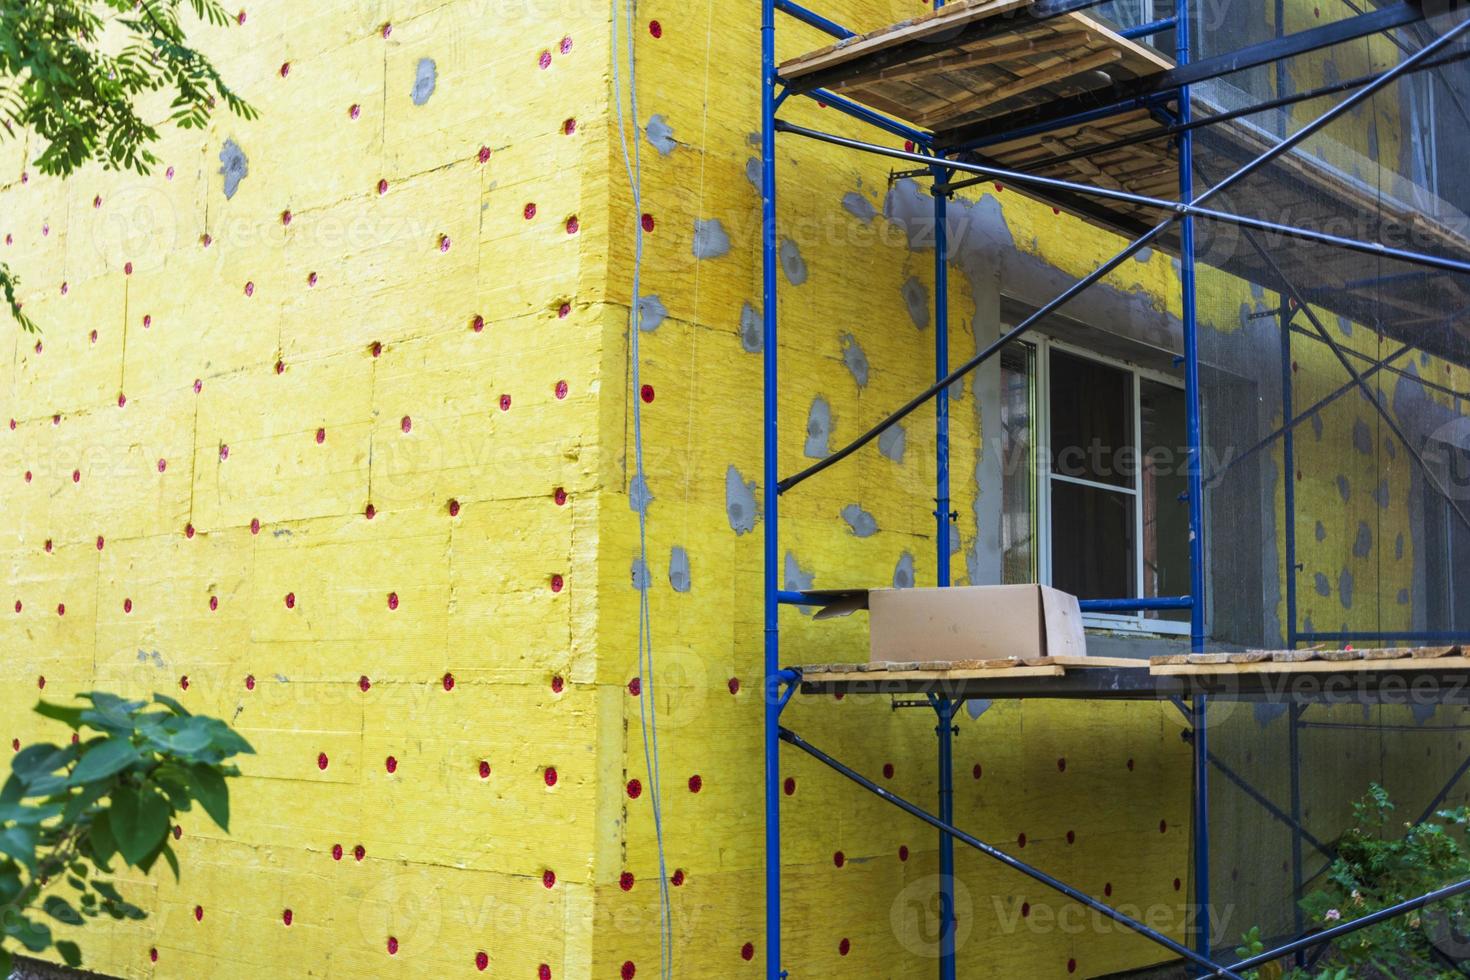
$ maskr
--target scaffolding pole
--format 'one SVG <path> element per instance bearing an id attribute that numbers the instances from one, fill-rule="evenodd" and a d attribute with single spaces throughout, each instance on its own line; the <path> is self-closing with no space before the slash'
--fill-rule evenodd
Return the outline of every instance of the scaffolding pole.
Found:
<path id="1" fill-rule="evenodd" d="M 954 132 L 939 140 L 821 88 L 829 79 L 821 73 L 784 88 L 775 65 L 775 12 L 782 12 L 842 40 L 855 34 L 790 0 L 762 0 L 762 216 L 765 562 L 764 593 L 767 951 L 767 980 L 781 980 L 780 743 L 786 741 L 939 831 L 941 932 L 939 972 L 941 980 L 955 978 L 954 841 L 960 841 L 1138 932 L 1219 977 L 1238 977 L 1237 971 L 1314 945 L 1368 924 L 1367 918 L 1290 944 L 1227 969 L 1211 961 L 1209 853 L 1209 770 L 1218 763 L 1208 749 L 1208 700 L 1200 695 L 1187 710 L 1194 749 L 1194 894 L 1198 910 L 1190 949 L 967 834 L 953 825 L 953 718 L 962 701 L 930 695 L 938 722 L 939 817 L 884 790 L 779 725 L 782 710 L 796 689 L 800 672 L 779 669 L 779 608 L 782 603 L 811 603 L 811 598 L 779 588 L 779 495 L 859 449 L 930 399 L 935 400 L 937 440 L 935 502 L 937 585 L 951 583 L 948 387 L 1151 243 L 1176 221 L 1181 222 L 1181 292 L 1189 472 L 1191 595 L 1161 599 L 1092 600 L 1095 608 L 1189 608 L 1191 650 L 1202 651 L 1205 638 L 1204 530 L 1194 232 L 1195 217 L 1266 231 L 1460 273 L 1470 272 L 1470 263 L 1407 252 L 1204 208 L 1205 202 L 1294 147 L 1404 74 L 1434 65 L 1434 56 L 1470 28 L 1469 19 L 1369 80 L 1353 80 L 1354 93 L 1198 195 L 1194 194 L 1189 84 L 1423 19 L 1423 11 L 1407 2 L 1307 31 L 1279 37 L 1234 53 L 1191 63 L 1189 3 L 1177 0 L 1174 17 L 1140 27 L 1138 35 L 1175 28 L 1178 66 L 1160 76 L 1133 84 L 1126 97 L 1104 106 L 1094 94 L 1003 117 L 1000 123 L 1027 123 L 1004 138 L 1044 132 L 1060 119 L 1097 118 L 1134 108 L 1160 109 L 1171 100 L 1177 108 L 1170 131 L 1180 142 L 1180 202 L 1164 201 L 942 157 L 932 146 L 958 147 Z M 935 382 L 848 446 L 784 480 L 779 478 L 777 410 L 777 266 L 775 141 L 780 130 L 923 164 L 935 178 Z M 1167 217 L 954 370 L 949 367 L 947 202 L 956 170 L 1067 194 L 1111 198 L 1163 209 Z M 1283 424 L 1286 489 L 1288 644 L 1315 639 L 1461 639 L 1461 634 L 1426 632 L 1397 634 L 1299 633 L 1296 629 L 1292 428 L 1341 391 L 1294 419 L 1290 371 L 1292 314 L 1305 304 L 1285 277 L 1297 304 L 1281 299 Z M 899 151 L 790 126 L 775 119 L 781 103 L 793 92 L 821 99 L 846 114 L 909 140 L 928 155 Z M 1267 807 L 1293 826 L 1295 883 L 1301 888 L 1301 840 L 1317 844 L 1301 825 L 1298 705 L 1291 706 L 1291 815 Z M 1376 921 L 1469 889 L 1466 881 L 1369 917 Z M 1099 0 L 1042 0 L 1040 17 L 1094 6 Z M 1367 385 L 1308 309 L 1306 314 L 1354 379 L 1344 390 Z M 1440 792 L 1441 799 L 1470 766 L 1468 760 Z M 1368 375 L 1387 367 L 1397 354 L 1375 363 Z M 827 72 L 834 79 L 854 69 L 849 66 Z M 982 30 L 1002 33 L 1008 26 L 986 25 Z"/>

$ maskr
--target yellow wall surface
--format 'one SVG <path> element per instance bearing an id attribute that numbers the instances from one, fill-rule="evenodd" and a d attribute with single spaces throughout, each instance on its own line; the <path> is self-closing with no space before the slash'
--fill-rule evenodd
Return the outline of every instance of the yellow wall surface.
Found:
<path id="1" fill-rule="evenodd" d="M 620 51 L 615 95 L 609 8 L 592 1 L 248 2 L 237 27 L 203 34 L 223 73 L 262 113 L 256 122 L 217 115 L 206 134 L 166 130 L 155 172 L 145 177 L 89 169 L 62 183 L 27 174 L 23 141 L 0 142 L 0 232 L 40 338 L 10 331 L 0 377 L 1 600 L 0 735 L 21 745 L 47 733 L 32 701 L 99 687 L 133 695 L 162 690 L 237 725 L 259 752 L 242 764 L 228 837 L 194 814 L 178 830 L 183 878 L 127 879 L 146 921 L 89 926 L 82 940 L 89 966 L 126 977 L 393 976 L 629 977 L 659 972 L 661 875 L 653 803 L 657 787 L 676 977 L 755 977 L 764 969 L 761 518 L 730 510 L 760 485 L 761 356 L 741 327 L 759 314 L 758 67 L 758 3 L 647 1 L 631 24 L 637 69 Z M 958 720 L 956 822 L 1181 939 L 1188 927 L 1190 751 L 1172 706 L 1003 702 Z M 782 283 L 782 471 L 801 467 L 811 398 L 830 405 L 832 448 L 866 428 L 932 376 L 933 324 L 916 325 L 902 299 L 910 279 L 933 296 L 933 259 L 886 210 L 889 162 L 810 144 L 781 143 L 780 234 L 792 242 Z M 786 964 L 793 977 L 918 977 L 934 972 L 936 836 L 804 756 L 785 755 Z M 918 584 L 934 581 L 932 417 L 910 419 L 901 460 L 869 450 L 792 492 L 782 506 L 783 556 L 816 588 L 889 583 L 907 555 Z M 1160 958 L 1152 947 L 973 853 L 959 854 L 962 973 L 1036 978 L 1098 975 Z M 935 798 L 933 716 L 879 700 L 797 697 L 786 722 L 899 793 L 929 806 Z M 1122 243 L 1001 187 L 982 187 L 964 207 L 1002 214 L 1017 254 L 1075 278 Z M 983 432 L 973 385 L 954 397 L 956 582 L 974 543 Z M 950 345 L 957 363 L 998 331 L 1005 270 L 972 266 L 952 277 Z M 786 663 L 863 659 L 863 621 L 815 622 L 783 610 Z M 643 227 L 639 403 L 648 492 L 647 563 L 639 567 L 629 329 L 636 227 Z M 1105 288 L 1146 310 L 1178 316 L 1177 283 L 1169 257 L 1157 253 L 1110 276 Z M 831 0 L 823 12 L 862 29 L 914 14 L 912 1 Z M 788 117 L 868 139 L 873 130 L 796 99 Z M 653 669 L 638 682 L 639 575 L 648 575 Z M 823 36 L 786 22 L 781 57 L 822 45 Z M 622 103 L 641 195 L 635 209 L 615 107 Z M 221 171 L 227 142 L 249 162 L 231 197 Z M 658 771 L 649 772 L 640 707 L 657 721 Z M 639 124 L 659 118 L 659 140 L 633 129 L 628 87 L 636 77 Z M 842 515 L 855 504 L 878 528 L 860 537 Z"/>

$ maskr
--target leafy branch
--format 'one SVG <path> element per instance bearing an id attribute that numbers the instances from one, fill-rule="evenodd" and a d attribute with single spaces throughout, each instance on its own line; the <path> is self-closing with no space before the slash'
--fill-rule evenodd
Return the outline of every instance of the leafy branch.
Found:
<path id="1" fill-rule="evenodd" d="M 42 174 L 66 177 L 91 160 L 108 169 L 149 173 L 157 158 L 150 148 L 159 138 L 158 127 L 140 117 L 136 102 L 153 92 L 172 93 L 167 121 L 185 129 L 203 129 L 218 101 L 240 118 L 255 119 L 258 112 L 229 86 L 206 56 L 189 43 L 179 17 L 187 7 L 200 22 L 222 28 L 234 22 L 219 0 L 0 0 L 0 139 L 15 138 L 28 131 L 36 136 L 41 148 L 33 163 Z M 0 291 L 20 326 L 34 332 L 35 324 L 22 314 L 16 295 L 17 280 L 7 266 L 0 262 Z"/>
<path id="2" fill-rule="evenodd" d="M 13 756 L 10 775 L 0 788 L 0 976 L 8 975 L 12 960 L 11 941 L 34 954 L 53 948 L 70 967 L 80 964 L 82 953 L 74 941 L 56 939 L 46 918 L 73 927 L 104 914 L 115 919 L 143 919 L 146 914 L 107 879 L 115 859 L 146 874 L 163 858 L 177 879 L 181 870 L 169 838 L 176 816 L 198 804 L 222 830 L 228 831 L 230 810 L 227 780 L 240 772 L 226 761 L 237 755 L 254 753 L 249 743 L 219 719 L 192 715 L 173 698 L 156 693 L 152 702 L 126 700 L 102 691 L 80 695 L 86 705 L 68 706 L 40 701 L 35 712 L 65 725 L 75 733 L 67 746 L 45 743 L 29 746 Z"/>

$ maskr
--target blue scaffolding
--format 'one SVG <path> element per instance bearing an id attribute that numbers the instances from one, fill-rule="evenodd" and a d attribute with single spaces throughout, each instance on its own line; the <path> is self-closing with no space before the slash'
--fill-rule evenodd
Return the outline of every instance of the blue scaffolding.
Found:
<path id="1" fill-rule="evenodd" d="M 1175 66 L 1152 77 L 1115 83 L 1101 98 L 1095 92 L 1034 105 L 940 134 L 916 128 L 827 89 L 841 67 L 788 83 L 776 62 L 777 13 L 847 42 L 858 34 L 791 0 L 761 0 L 764 539 L 764 730 L 766 817 L 766 976 L 784 978 L 781 941 L 780 745 L 799 749 L 938 831 L 940 934 L 938 965 L 940 980 L 955 978 L 954 843 L 959 841 L 1121 924 L 1200 968 L 1201 976 L 1226 977 L 1470 889 L 1469 880 L 1327 931 L 1313 934 L 1227 967 L 1213 953 L 1207 915 L 1197 921 L 1187 947 L 954 826 L 952 739 L 962 698 L 929 693 L 926 702 L 935 711 L 939 786 L 936 814 L 894 795 L 782 726 L 781 713 L 802 683 L 801 672 L 781 664 L 779 612 L 783 604 L 815 604 L 813 596 L 781 589 L 779 539 L 781 495 L 850 455 L 932 400 L 936 423 L 935 540 L 939 587 L 950 585 L 949 393 L 951 385 L 1177 226 L 1182 312 L 1182 364 L 1187 417 L 1190 595 L 1083 600 L 1084 612 L 1189 611 L 1189 648 L 1202 652 L 1206 641 L 1199 351 L 1196 326 L 1195 219 L 1234 225 L 1260 255 L 1282 300 L 1273 314 L 1280 326 L 1282 427 L 1229 465 L 1281 439 L 1285 473 L 1294 471 L 1294 427 L 1381 371 L 1393 371 L 1410 344 L 1360 370 L 1324 329 L 1308 300 L 1257 242 L 1258 233 L 1329 245 L 1445 273 L 1470 274 L 1470 262 L 1217 210 L 1210 200 L 1293 148 L 1404 74 L 1464 58 L 1449 47 L 1470 28 L 1464 19 L 1387 70 L 1286 96 L 1279 80 L 1287 58 L 1424 21 L 1419 3 L 1396 2 L 1309 30 L 1285 34 L 1277 0 L 1276 37 L 1226 54 L 1191 60 L 1190 3 L 1177 0 L 1173 15 L 1120 32 L 1129 40 L 1174 32 Z M 778 472 L 778 271 L 776 139 L 782 133 L 905 161 L 934 180 L 934 383 L 850 443 L 789 477 Z M 1086 216 L 1097 201 L 1123 202 L 1161 212 L 1157 224 L 1140 226 L 1126 247 L 957 367 L 949 360 L 947 202 L 955 191 L 983 180 L 1003 181 Z M 1171 139 L 1178 148 L 1178 201 L 1071 182 L 995 165 L 978 152 L 999 144 L 1146 108 L 1159 120 L 1159 129 L 1134 140 Z M 1329 849 L 1303 827 L 1298 736 L 1304 705 L 1290 705 L 1290 810 L 1279 807 L 1211 752 L 1204 719 L 1209 697 L 1201 692 L 1175 701 L 1190 722 L 1193 759 L 1193 889 L 1196 908 L 1210 908 L 1208 792 L 1212 770 L 1220 773 L 1291 831 L 1295 882 L 1300 889 L 1304 846 L 1330 857 Z M 1343 92 L 1347 97 L 1202 191 L 1197 193 L 1193 137 L 1200 128 L 1261 111 Z M 1385 633 L 1325 632 L 1298 629 L 1294 487 L 1285 480 L 1286 641 L 1290 648 L 1301 642 L 1459 642 L 1470 635 L 1441 631 Z M 1191 118 L 1190 87 L 1240 70 L 1275 63 L 1278 98 L 1198 120 Z M 1291 377 L 1293 333 L 1306 335 L 1329 346 L 1353 380 L 1297 415 Z M 901 150 L 799 127 L 777 117 L 791 95 L 811 98 L 912 145 Z M 1103 0 L 1034 0 L 1021 19 L 1028 24 L 1097 6 Z M 1468 758 L 1425 812 L 1426 819 L 1470 766 Z M 1000 18 L 977 29 L 999 35 L 1018 26 L 1015 20 Z M 1414 453 L 1378 400 L 1371 399 L 1383 419 Z M 1075 689 L 1057 696 L 1106 696 Z M 1157 691 L 1136 691 L 1136 698 L 1164 698 Z"/>

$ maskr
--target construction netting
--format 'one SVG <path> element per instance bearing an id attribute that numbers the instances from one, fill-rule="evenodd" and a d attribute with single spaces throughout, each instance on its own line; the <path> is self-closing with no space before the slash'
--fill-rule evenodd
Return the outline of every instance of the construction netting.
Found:
<path id="1" fill-rule="evenodd" d="M 1470 261 L 1470 47 L 1458 39 L 1417 60 L 1415 69 L 1374 90 L 1374 78 L 1414 58 L 1465 19 L 1464 13 L 1441 13 L 1418 23 L 1269 62 L 1193 87 L 1193 117 L 1223 119 L 1193 130 L 1194 194 L 1204 193 L 1280 142 L 1299 140 L 1289 152 L 1230 184 L 1209 206 L 1282 227 L 1245 228 L 1214 221 L 1197 221 L 1208 637 L 1211 649 L 1438 646 L 1470 634 L 1470 276 L 1414 260 L 1405 252 Z M 1253 926 L 1267 942 L 1356 915 L 1378 896 L 1353 897 L 1333 868 L 1360 825 L 1382 838 L 1401 839 L 1408 826 L 1467 800 L 1465 711 L 1411 689 L 1368 704 L 1308 682 L 1264 703 L 1215 701 L 1208 711 L 1211 910 L 1216 948 L 1227 954 Z M 1192 54 L 1198 60 L 1364 14 L 1352 0 L 1325 0 L 1320 4 L 1203 4 L 1193 13 Z M 1414 961 L 1380 975 L 1439 976 L 1470 952 L 1442 915 L 1406 918 L 1422 940 Z M 1388 247 L 1375 250 L 1303 238 L 1294 229 Z M 1356 808 L 1378 786 L 1396 809 Z M 1438 871 L 1425 867 L 1425 889 Z"/>

